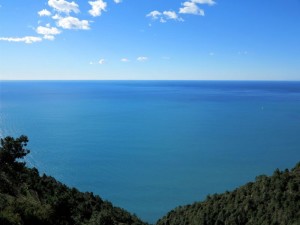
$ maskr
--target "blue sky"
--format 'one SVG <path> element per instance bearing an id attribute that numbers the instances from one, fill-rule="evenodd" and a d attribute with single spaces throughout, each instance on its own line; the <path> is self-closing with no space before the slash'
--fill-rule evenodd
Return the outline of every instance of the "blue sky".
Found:
<path id="1" fill-rule="evenodd" d="M 27 79 L 61 79 L 65 80 L 72 79 L 109 79 L 168 79 L 227 80 L 300 80 L 300 0 L 272 0 L 267 1 L 245 0 L 120 0 L 0 0 L 0 79 L 22 80 Z"/>

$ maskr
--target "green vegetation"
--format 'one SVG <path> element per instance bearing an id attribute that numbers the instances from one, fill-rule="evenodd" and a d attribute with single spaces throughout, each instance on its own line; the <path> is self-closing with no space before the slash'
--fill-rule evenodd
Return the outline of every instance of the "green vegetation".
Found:
<path id="1" fill-rule="evenodd" d="M 223 194 L 216 194 L 212 196 L 208 196 L 204 202 L 200 202 L 177 208 L 158 221 L 157 225 L 300 225 L 300 163 L 298 163 L 294 169 L 282 171 L 276 170 L 272 176 L 268 177 L 263 175 L 257 177 L 255 182 L 249 183 L 231 192 L 227 192 Z"/>
<path id="2" fill-rule="evenodd" d="M 92 193 L 83 193 L 74 188 L 70 188 L 57 181 L 53 178 L 45 175 L 39 176 L 38 170 L 34 168 L 32 169 L 26 167 L 24 162 L 20 161 L 30 152 L 26 148 L 28 139 L 25 135 L 15 139 L 11 137 L 7 137 L 1 140 L 0 153 L 0 225 L 84 225 L 94 225 L 98 224 L 105 225 L 124 225 L 128 224 L 135 225 L 141 225 L 145 224 L 136 217 L 130 214 L 124 210 L 113 206 L 110 202 L 104 201 L 98 196 L 96 196 Z"/>
<path id="3" fill-rule="evenodd" d="M 22 160 L 30 151 L 26 148 L 28 139 L 25 135 L 18 138 L 7 137 L 1 140 L 0 153 L 0 225 L 7 225 L 121 225 L 141 225 L 145 224 L 135 216 L 130 214 L 124 210 L 113 206 L 110 202 L 105 201 L 91 193 L 83 193 L 74 188 L 70 188 L 51 177 L 44 175 L 40 176 L 37 168 L 28 168 Z M 158 221 L 157 225 L 300 225 L 300 162 L 294 169 L 282 171 L 276 170 L 272 176 L 257 176 L 256 181 L 247 184 L 233 191 L 206 197 L 206 201 L 177 208 Z"/>

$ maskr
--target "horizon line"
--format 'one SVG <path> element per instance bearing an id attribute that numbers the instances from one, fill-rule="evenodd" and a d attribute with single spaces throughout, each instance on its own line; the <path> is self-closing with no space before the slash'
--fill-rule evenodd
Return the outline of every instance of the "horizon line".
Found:
<path id="1" fill-rule="evenodd" d="M 209 81 L 207 82 L 211 81 L 218 82 L 216 81 L 225 82 L 274 82 L 300 82 L 300 78 L 299 80 L 292 80 L 286 79 L 288 80 L 280 79 L 268 79 L 270 80 L 264 79 L 259 80 L 251 79 L 202 79 L 0 79 L 0 82 L 7 82 L 22 81 L 26 82 L 27 81 L 35 81 L 39 82 L 46 81 L 52 82 L 51 81 L 61 82 L 68 81 L 115 81 Z"/>

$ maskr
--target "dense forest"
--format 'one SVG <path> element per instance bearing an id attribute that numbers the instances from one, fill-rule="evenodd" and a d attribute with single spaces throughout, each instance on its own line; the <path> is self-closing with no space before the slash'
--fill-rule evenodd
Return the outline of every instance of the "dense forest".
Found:
<path id="1" fill-rule="evenodd" d="M 74 188 L 70 188 L 51 177 L 44 174 L 40 176 L 37 168 L 27 168 L 23 159 L 30 151 L 26 148 L 28 139 L 25 135 L 18 138 L 8 137 L 1 139 L 0 152 L 0 225 L 104 225 L 141 225 L 146 224 L 135 216 L 118 207 L 114 207 L 110 202 L 103 200 L 98 196 L 88 192 L 83 193 Z M 231 192 L 209 196 L 205 201 L 179 207 L 169 213 L 157 222 L 157 225 L 300 225 L 300 162 L 291 170 L 280 171 L 277 169 L 271 177 L 262 175 L 257 177 L 255 182 L 249 183 Z"/>
<path id="2" fill-rule="evenodd" d="M 276 170 L 273 175 L 269 177 L 262 175 L 257 177 L 255 182 L 251 182 L 231 192 L 227 192 L 222 194 L 215 194 L 211 196 L 207 196 L 207 199 L 203 202 L 199 202 L 189 205 L 177 208 L 158 221 L 157 225 L 300 225 L 300 162 L 290 171 L 287 169 L 283 171 Z"/>
<path id="3" fill-rule="evenodd" d="M 30 152 L 26 148 L 28 139 L 25 135 L 15 139 L 11 137 L 7 137 L 1 140 L 0 153 L 0 225 L 78 225 L 94 225 L 98 224 L 105 225 L 141 225 L 145 224 L 135 216 L 118 207 L 114 207 L 110 202 L 102 200 L 100 197 L 91 193 L 83 193 L 74 188 L 70 188 L 63 184 L 57 181 L 52 177 L 44 175 L 40 176 L 37 168 L 27 168 L 25 164 L 21 159 Z"/>

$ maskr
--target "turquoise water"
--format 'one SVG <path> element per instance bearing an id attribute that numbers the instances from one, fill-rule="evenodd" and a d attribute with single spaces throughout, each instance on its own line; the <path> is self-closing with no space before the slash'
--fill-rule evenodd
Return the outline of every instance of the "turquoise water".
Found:
<path id="1" fill-rule="evenodd" d="M 204 199 L 206 195 L 232 189 L 254 179 L 257 174 L 271 174 L 276 167 L 281 169 L 293 167 L 300 158 L 300 82 L 181 81 L 26 81 L 2 82 L 0 84 L 0 136 L 25 134 L 29 136 L 31 153 L 27 160 L 29 164 L 71 186 L 75 186 L 83 191 L 91 191 L 137 215 L 148 222 L 153 222 L 176 206 Z"/>

